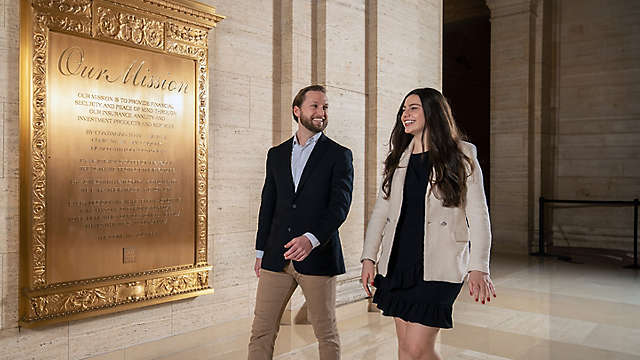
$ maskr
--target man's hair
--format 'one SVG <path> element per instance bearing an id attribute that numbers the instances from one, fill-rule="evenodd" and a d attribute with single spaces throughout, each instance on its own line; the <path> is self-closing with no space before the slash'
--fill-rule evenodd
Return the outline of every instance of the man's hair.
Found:
<path id="1" fill-rule="evenodd" d="M 298 122 L 298 118 L 293 111 L 294 107 L 296 107 L 296 106 L 300 108 L 305 99 L 305 96 L 307 92 L 312 91 L 318 91 L 323 93 L 326 94 L 326 89 L 325 87 L 321 85 L 315 84 L 316 85 L 311 85 L 301 89 L 294 98 L 292 104 L 292 114 L 295 121 Z"/>

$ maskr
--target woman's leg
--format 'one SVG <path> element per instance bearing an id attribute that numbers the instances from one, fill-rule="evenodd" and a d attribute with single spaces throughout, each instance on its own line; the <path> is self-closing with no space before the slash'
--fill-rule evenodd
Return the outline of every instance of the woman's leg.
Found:
<path id="1" fill-rule="evenodd" d="M 442 360 L 435 348 L 436 340 L 440 329 L 423 325 L 418 323 L 407 322 L 401 319 L 395 318 L 397 337 L 398 335 L 399 356 L 399 360 Z"/>
<path id="2" fill-rule="evenodd" d="M 394 317 L 397 337 L 398 347 L 398 360 L 411 360 L 411 359 L 404 349 L 405 347 L 404 342 L 405 344 L 405 338 L 407 326 L 408 322 L 405 321 L 399 318 Z"/>

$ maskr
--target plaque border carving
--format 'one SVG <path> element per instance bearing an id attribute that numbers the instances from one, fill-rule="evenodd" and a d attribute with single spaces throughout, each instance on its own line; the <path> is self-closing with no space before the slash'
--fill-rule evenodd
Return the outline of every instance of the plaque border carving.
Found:
<path id="1" fill-rule="evenodd" d="M 213 293 L 209 280 L 209 273 L 212 269 L 207 260 L 208 233 L 208 32 L 225 17 L 215 13 L 216 8 L 189 0 L 21 0 L 20 123 L 21 148 L 20 155 L 20 297 L 19 322 L 21 326 L 31 327 L 78 319 Z M 195 233 L 194 263 L 186 266 L 153 269 L 148 271 L 58 283 L 46 283 L 47 210 L 47 60 L 50 30 L 71 34 L 162 53 L 183 56 L 196 61 L 196 124 Z"/>

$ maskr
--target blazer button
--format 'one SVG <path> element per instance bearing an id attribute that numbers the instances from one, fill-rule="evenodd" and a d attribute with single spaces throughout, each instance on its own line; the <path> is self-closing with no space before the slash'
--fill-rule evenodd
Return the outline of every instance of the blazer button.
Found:
<path id="1" fill-rule="evenodd" d="M 439 224 L 442 226 L 446 226 L 447 224 L 447 222 L 445 221 L 443 221 Z"/>
<path id="2" fill-rule="evenodd" d="M 297 208 L 297 205 L 296 204 L 292 204 L 292 208 L 295 209 Z"/>

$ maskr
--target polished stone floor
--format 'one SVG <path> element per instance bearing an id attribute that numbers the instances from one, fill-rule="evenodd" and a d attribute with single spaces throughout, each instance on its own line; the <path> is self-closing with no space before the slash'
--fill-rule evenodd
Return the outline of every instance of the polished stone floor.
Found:
<path id="1" fill-rule="evenodd" d="M 469 297 L 465 286 L 454 307 L 454 329 L 440 332 L 438 347 L 444 359 L 508 359 L 615 360 L 640 359 L 640 271 L 621 268 L 615 265 L 580 264 L 563 262 L 554 259 L 503 255 L 492 258 L 492 274 L 499 296 L 488 305 L 477 304 Z M 100 359 L 246 359 L 250 323 L 247 318 L 219 326 L 136 346 L 94 358 Z M 374 312 L 367 312 L 367 301 L 363 301 L 338 307 L 339 328 L 341 336 L 343 359 L 397 359 L 397 349 L 393 320 Z M 276 359 L 318 359 L 317 345 L 310 325 L 286 325 L 281 327 L 276 347 Z"/>

